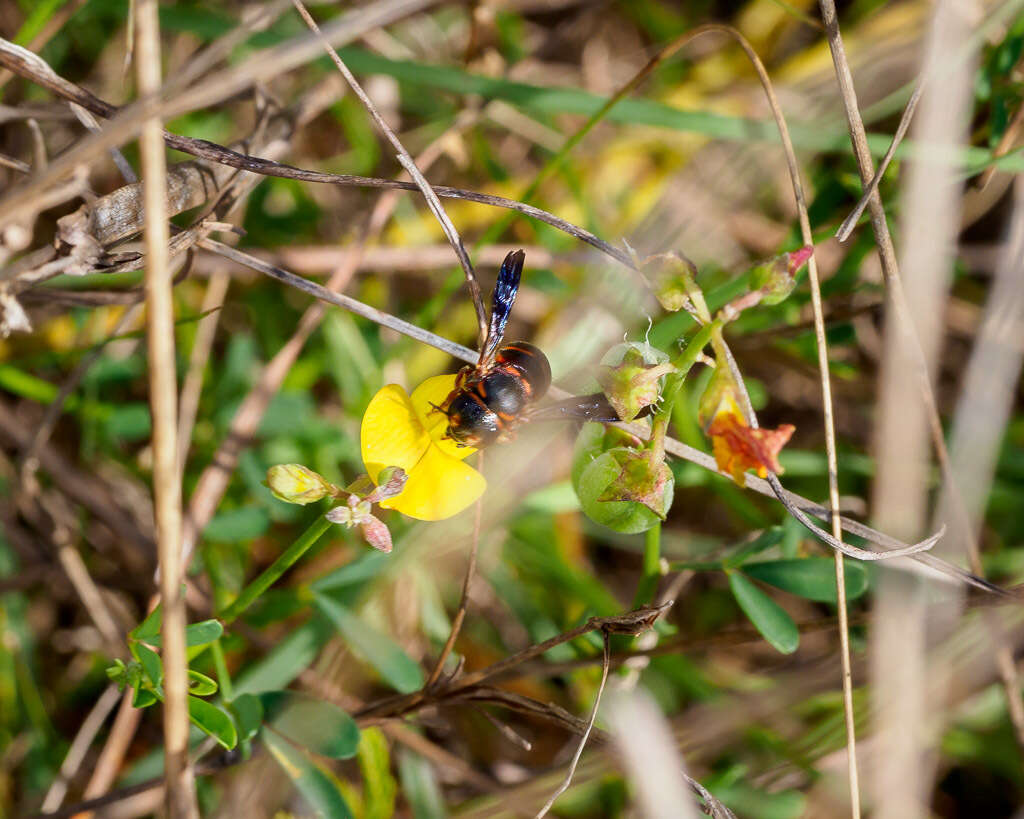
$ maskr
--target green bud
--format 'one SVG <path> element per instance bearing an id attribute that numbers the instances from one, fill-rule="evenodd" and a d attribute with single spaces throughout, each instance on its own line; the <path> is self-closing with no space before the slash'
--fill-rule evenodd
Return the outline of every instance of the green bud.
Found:
<path id="1" fill-rule="evenodd" d="M 626 450 L 613 450 L 613 454 L 621 468 L 619 473 L 598 498 L 600 502 L 632 502 L 641 504 L 663 520 L 666 518 L 672 499 L 673 474 L 663 461 L 652 467 L 649 451 Z"/>
<path id="2" fill-rule="evenodd" d="M 660 378 L 676 369 L 667 360 L 667 355 L 647 344 L 627 343 L 613 348 L 604 358 L 598 374 L 598 380 L 609 402 L 623 421 L 634 420 L 643 408 L 656 402 L 660 393 Z"/>
<path id="3" fill-rule="evenodd" d="M 691 262 L 675 253 L 663 253 L 650 256 L 643 260 L 640 266 L 643 273 L 650 283 L 653 292 L 665 311 L 674 312 L 685 308 L 692 310 L 694 306 L 690 294 L 696 287 L 696 269 Z"/>
<path id="4" fill-rule="evenodd" d="M 279 464 L 268 469 L 265 485 L 269 487 L 274 496 L 280 500 L 289 503 L 304 505 L 317 501 L 334 493 L 334 487 L 320 475 L 314 471 L 300 464 Z"/>

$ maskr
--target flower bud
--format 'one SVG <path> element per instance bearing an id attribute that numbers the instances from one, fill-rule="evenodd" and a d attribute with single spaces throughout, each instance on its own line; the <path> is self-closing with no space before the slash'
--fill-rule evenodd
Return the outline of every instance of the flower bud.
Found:
<path id="1" fill-rule="evenodd" d="M 612 348 L 604 358 L 598 374 L 598 380 L 609 402 L 623 421 L 633 421 L 643 408 L 656 402 L 660 393 L 660 379 L 665 375 L 675 371 L 664 353 L 646 344 L 628 343 Z"/>
<path id="2" fill-rule="evenodd" d="M 751 272 L 750 281 L 752 290 L 760 290 L 764 292 L 762 302 L 767 305 L 775 305 L 786 299 L 795 287 L 797 273 L 813 252 L 813 246 L 807 245 L 796 251 L 784 253 L 756 267 Z"/>
<path id="3" fill-rule="evenodd" d="M 300 464 L 279 464 L 268 469 L 265 485 L 269 487 L 274 496 L 280 500 L 289 503 L 304 505 L 317 501 L 333 493 L 334 487 L 319 474 Z"/>
<path id="4" fill-rule="evenodd" d="M 664 521 L 671 505 L 672 491 L 666 492 L 666 488 L 672 486 L 673 478 L 670 468 L 663 462 L 652 466 L 649 451 L 622 449 L 613 451 L 615 457 L 621 467 L 621 471 L 597 499 L 602 502 L 633 502 L 642 504 Z"/>
<path id="5" fill-rule="evenodd" d="M 692 263 L 675 253 L 662 253 L 647 257 L 640 263 L 641 270 L 650 283 L 652 290 L 665 311 L 674 312 L 684 308 L 692 310 L 694 306 L 689 294 L 696 287 L 695 282 L 696 270 Z"/>

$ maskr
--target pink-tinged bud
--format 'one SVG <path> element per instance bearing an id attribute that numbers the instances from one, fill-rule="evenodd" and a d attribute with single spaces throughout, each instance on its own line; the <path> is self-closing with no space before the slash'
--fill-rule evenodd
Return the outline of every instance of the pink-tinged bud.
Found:
<path id="1" fill-rule="evenodd" d="M 813 252 L 813 247 L 808 245 L 792 252 L 784 253 L 754 268 L 750 277 L 751 289 L 763 292 L 762 302 L 767 305 L 775 305 L 786 299 L 795 287 L 797 273 L 810 257 Z"/>
<path id="2" fill-rule="evenodd" d="M 378 475 L 378 485 L 363 499 L 371 503 L 377 503 L 400 494 L 408 478 L 408 474 L 401 467 L 391 466 L 382 470 Z"/>
<path id="3" fill-rule="evenodd" d="M 814 251 L 813 245 L 805 245 L 799 249 L 788 254 L 789 258 L 789 265 L 788 270 L 791 276 L 795 277 L 797 273 L 810 258 Z"/>
<path id="4" fill-rule="evenodd" d="M 360 524 L 361 530 L 369 545 L 376 549 L 385 553 L 390 553 L 393 547 L 390 532 L 386 525 L 374 517 L 371 516 Z"/>
<path id="5" fill-rule="evenodd" d="M 612 349 L 605 357 L 597 378 L 609 402 L 623 421 L 632 421 L 643 408 L 655 403 L 659 398 L 661 377 L 676 370 L 668 361 L 666 355 L 648 345 L 624 344 Z"/>
<path id="6" fill-rule="evenodd" d="M 268 469 L 265 483 L 276 498 L 288 503 L 305 505 L 319 500 L 334 493 L 334 487 L 320 475 L 314 471 L 300 464 L 279 464 Z"/>

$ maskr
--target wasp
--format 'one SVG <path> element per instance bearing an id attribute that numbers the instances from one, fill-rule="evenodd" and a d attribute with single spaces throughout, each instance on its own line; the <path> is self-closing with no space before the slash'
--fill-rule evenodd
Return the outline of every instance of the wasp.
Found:
<path id="1" fill-rule="evenodd" d="M 487 333 L 476 364 L 464 367 L 457 376 L 455 387 L 442 406 L 434 408 L 448 417 L 447 436 L 462 446 L 480 447 L 511 440 L 518 426 L 527 421 L 560 418 L 605 421 L 620 421 L 614 410 L 601 393 L 577 397 L 542 407 L 536 405 L 546 395 L 551 383 L 551 369 L 548 359 L 538 347 L 526 341 L 502 343 L 507 322 L 517 295 L 525 258 L 524 250 L 509 252 L 500 267 L 492 297 L 492 306 Z"/>

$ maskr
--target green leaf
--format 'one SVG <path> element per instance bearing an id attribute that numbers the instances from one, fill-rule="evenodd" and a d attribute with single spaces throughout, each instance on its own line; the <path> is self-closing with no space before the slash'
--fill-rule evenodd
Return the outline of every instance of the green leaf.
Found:
<path id="1" fill-rule="evenodd" d="M 243 694 L 284 688 L 312 663 L 322 648 L 334 634 L 334 630 L 323 618 L 315 617 L 298 627 L 276 644 L 266 656 L 258 660 L 239 674 L 233 686 L 237 696 Z"/>
<path id="2" fill-rule="evenodd" d="M 162 683 L 162 677 L 163 673 L 161 660 L 159 655 L 147 646 L 141 643 L 136 643 L 131 647 L 131 651 L 141 665 L 145 673 L 154 686 L 160 687 Z"/>
<path id="3" fill-rule="evenodd" d="M 433 766 L 419 754 L 403 750 L 399 756 L 399 772 L 403 793 L 411 808 L 415 819 L 444 819 L 446 815 L 443 799 Z"/>
<path id="4" fill-rule="evenodd" d="M 243 693 L 230 702 L 228 706 L 235 718 L 240 740 L 245 741 L 251 739 L 259 730 L 263 721 L 263 709 L 261 699 L 254 694 Z"/>
<path id="5" fill-rule="evenodd" d="M 259 695 L 266 724 L 282 735 L 296 744 L 320 755 L 336 759 L 349 758 L 355 755 L 360 741 L 360 732 L 354 720 L 344 711 L 331 703 L 289 691 L 268 691 Z"/>
<path id="6" fill-rule="evenodd" d="M 782 653 L 787 654 L 794 652 L 799 645 L 799 632 L 794 622 L 784 610 L 742 573 L 737 571 L 728 572 L 731 591 L 738 604 L 757 629 L 773 647 Z"/>
<path id="7" fill-rule="evenodd" d="M 279 764 L 314 811 L 327 819 L 351 819 L 352 815 L 332 776 L 313 763 L 308 757 L 271 729 L 264 727 L 262 737 L 269 752 Z"/>
<path id="8" fill-rule="evenodd" d="M 206 645 L 215 641 L 223 634 L 224 630 L 222 625 L 216 618 L 203 621 L 188 625 L 185 630 L 186 647 L 194 647 Z"/>
<path id="9" fill-rule="evenodd" d="M 771 548 L 781 542 L 785 533 L 781 526 L 774 526 L 765 530 L 751 542 L 743 544 L 737 551 L 721 562 L 725 568 L 735 568 L 741 566 L 749 557 Z"/>
<path id="10" fill-rule="evenodd" d="M 151 689 L 141 688 L 136 688 L 132 703 L 134 708 L 145 708 L 157 702 L 158 698 Z"/>
<path id="11" fill-rule="evenodd" d="M 148 405 L 141 403 L 129 403 L 116 406 L 106 420 L 106 432 L 113 439 L 126 442 L 135 442 L 149 437 L 151 430 L 151 419 Z"/>
<path id="12" fill-rule="evenodd" d="M 159 637 L 162 614 L 162 605 L 157 605 L 151 613 L 137 626 L 129 632 L 129 637 L 149 643 L 153 643 L 153 637 Z"/>
<path id="13" fill-rule="evenodd" d="M 188 669 L 188 685 L 190 694 L 197 697 L 206 696 L 216 693 L 218 686 L 217 682 L 211 678 L 192 669 Z"/>
<path id="14" fill-rule="evenodd" d="M 190 695 L 188 701 L 189 716 L 192 723 L 206 734 L 212 737 L 226 749 L 231 750 L 237 743 L 237 733 L 234 723 L 229 715 L 222 709 L 206 701 Z"/>
<path id="15" fill-rule="evenodd" d="M 362 585 L 375 578 L 389 566 L 393 561 L 388 555 L 374 551 L 367 551 L 364 555 L 328 573 L 311 584 L 312 591 L 319 593 L 330 592 L 334 593 L 340 589 L 357 585 Z"/>
<path id="16" fill-rule="evenodd" d="M 800 559 L 788 559 L 744 564 L 743 571 L 749 576 L 791 593 L 814 601 L 836 603 L 837 599 L 834 558 L 812 557 Z M 855 599 L 867 591 L 868 577 L 865 568 L 855 561 L 845 561 L 845 588 L 848 599 Z"/>
<path id="17" fill-rule="evenodd" d="M 314 604 L 335 625 L 354 652 L 377 670 L 383 680 L 401 693 L 410 693 L 422 687 L 424 680 L 423 669 L 386 635 L 373 629 L 344 607 L 323 594 L 314 594 Z"/>
<path id="18" fill-rule="evenodd" d="M 185 633 L 186 647 L 194 647 L 203 646 L 213 642 L 223 634 L 223 626 L 217 619 L 210 619 L 186 626 Z M 162 645 L 162 637 L 158 631 L 154 634 L 140 639 L 147 643 L 158 647 Z M 158 630 L 160 625 L 158 618 L 157 625 Z"/>
<path id="19" fill-rule="evenodd" d="M 220 513 L 213 518 L 203 531 L 203 536 L 206 540 L 228 543 L 246 543 L 265 533 L 269 527 L 270 521 L 269 513 L 262 506 L 247 506 Z"/>
<path id="20" fill-rule="evenodd" d="M 112 665 L 105 669 L 107 677 L 113 682 L 117 683 L 119 687 L 123 690 L 124 685 L 128 683 L 127 667 L 123 660 L 115 658 Z"/>
<path id="21" fill-rule="evenodd" d="M 379 728 L 371 727 L 362 732 L 358 746 L 358 759 L 363 778 L 364 807 L 363 812 L 364 819 L 388 819 L 394 815 L 397 784 L 391 773 L 390 756 L 387 740 Z"/>

